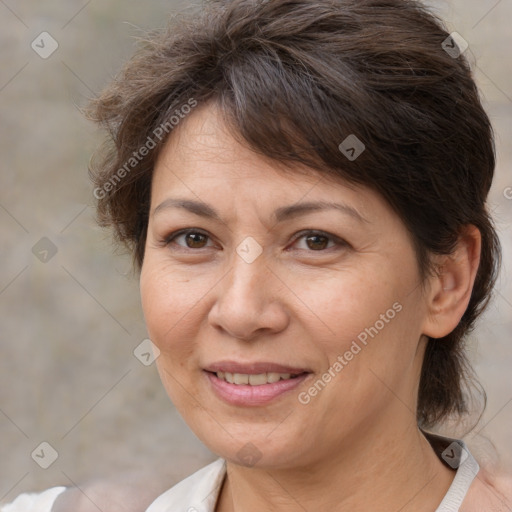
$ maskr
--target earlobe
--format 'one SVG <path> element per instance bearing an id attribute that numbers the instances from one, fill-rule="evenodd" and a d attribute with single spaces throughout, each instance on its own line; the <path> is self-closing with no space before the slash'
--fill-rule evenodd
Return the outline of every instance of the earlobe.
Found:
<path id="1" fill-rule="evenodd" d="M 470 299 L 480 260 L 481 242 L 481 233 L 474 225 L 467 225 L 461 233 L 457 245 L 452 254 L 437 257 L 437 273 L 430 278 L 430 284 L 427 299 L 428 314 L 425 320 L 423 334 L 433 338 L 440 338 L 446 336 L 455 329 L 467 308 Z"/>

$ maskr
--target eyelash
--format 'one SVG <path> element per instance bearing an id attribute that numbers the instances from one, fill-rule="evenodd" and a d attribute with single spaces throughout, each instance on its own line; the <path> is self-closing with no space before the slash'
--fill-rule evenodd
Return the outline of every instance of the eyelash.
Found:
<path id="1" fill-rule="evenodd" d="M 299 240 L 308 236 L 319 236 L 324 237 L 335 243 L 339 248 L 343 247 L 346 248 L 350 247 L 350 244 L 342 239 L 331 234 L 318 230 L 303 230 L 295 234 L 296 235 L 292 243 L 294 244 Z M 207 233 L 199 229 L 193 228 L 187 228 L 173 233 L 166 237 L 162 242 L 164 246 L 169 246 L 177 237 L 191 233 L 204 235 L 209 239 L 211 239 Z M 303 250 L 313 253 L 316 252 L 320 253 L 324 252 L 324 253 L 337 248 L 335 247 L 328 247 L 328 248 L 317 250 L 318 251 L 307 249 L 298 249 Z M 185 251 L 190 251 L 197 252 L 207 248 L 207 247 L 196 249 L 184 246 L 178 244 L 178 247 Z"/>

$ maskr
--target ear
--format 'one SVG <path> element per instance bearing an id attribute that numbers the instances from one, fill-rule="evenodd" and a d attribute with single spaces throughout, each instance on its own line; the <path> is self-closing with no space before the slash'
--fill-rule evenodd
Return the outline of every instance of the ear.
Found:
<path id="1" fill-rule="evenodd" d="M 472 225 L 466 225 L 459 236 L 457 245 L 453 253 L 436 257 L 436 266 L 438 270 L 435 276 L 431 277 L 426 298 L 428 313 L 423 324 L 423 334 L 433 338 L 441 338 L 453 331 L 460 321 L 469 303 L 480 260 L 481 246 L 481 235 L 479 229 Z"/>

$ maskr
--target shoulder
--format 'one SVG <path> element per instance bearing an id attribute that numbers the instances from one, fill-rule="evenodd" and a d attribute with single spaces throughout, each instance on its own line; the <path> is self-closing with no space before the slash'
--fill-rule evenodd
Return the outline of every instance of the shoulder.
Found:
<path id="1" fill-rule="evenodd" d="M 39 493 L 25 493 L 18 496 L 13 502 L 4 505 L 0 505 L 0 512 L 51 512 L 53 504 L 60 494 L 61 494 L 67 489 L 61 486 L 62 487 L 54 487 Z"/>
<path id="2" fill-rule="evenodd" d="M 99 510 L 111 512 L 144 512 L 148 510 L 154 510 L 153 503 L 161 497 L 169 492 L 169 487 L 174 488 L 183 482 L 183 469 L 170 468 L 157 471 L 126 473 L 115 478 L 93 481 L 82 485 L 78 488 L 71 488 L 62 493 L 55 502 L 51 512 L 95 512 Z"/>
<path id="3" fill-rule="evenodd" d="M 70 512 L 96 512 L 100 510 L 107 510 L 111 512 L 144 512 L 155 496 L 155 487 L 149 482 L 139 482 L 138 484 L 126 482 L 122 483 L 113 481 L 96 481 L 88 484 L 81 485 L 80 488 L 55 487 L 39 493 L 27 493 L 21 494 L 11 503 L 4 505 L 0 505 L 0 512 Z"/>
<path id="4" fill-rule="evenodd" d="M 148 481 L 135 484 L 107 481 L 96 481 L 85 485 L 81 485 L 80 488 L 69 488 L 58 497 L 55 502 L 51 512 L 68 512 L 71 510 L 74 512 L 98 512 L 98 510 L 103 510 L 111 512 L 144 512 L 149 504 L 155 496 L 155 491 Z"/>
<path id="5" fill-rule="evenodd" d="M 8 504 L 0 504 L 0 512 L 97 512 L 101 510 L 112 512 L 145 512 L 154 501 L 163 495 L 167 494 L 169 490 L 190 479 L 190 475 L 186 478 L 187 468 L 180 468 L 172 467 L 155 471 L 149 471 L 129 473 L 125 473 L 114 478 L 95 480 L 83 483 L 76 487 L 54 487 L 39 493 L 25 493 L 18 496 L 15 500 Z M 192 476 L 201 474 L 203 468 Z"/>
<path id="6" fill-rule="evenodd" d="M 178 476 L 164 472 L 157 473 L 144 473 L 126 474 L 113 478 L 92 481 L 82 484 L 78 487 L 69 488 L 58 497 L 51 512 L 95 512 L 99 510 L 111 512 L 144 512 L 156 497 L 179 480 Z"/>
<path id="7" fill-rule="evenodd" d="M 492 473 L 484 468 L 482 468 L 475 477 L 460 508 L 460 512 L 480 512 L 484 510 L 487 512 L 509 512 L 512 508 L 512 473 L 501 471 Z"/>

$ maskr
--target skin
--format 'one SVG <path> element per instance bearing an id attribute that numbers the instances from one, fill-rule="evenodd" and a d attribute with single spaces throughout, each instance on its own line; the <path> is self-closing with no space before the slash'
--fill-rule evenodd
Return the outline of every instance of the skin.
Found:
<path id="1" fill-rule="evenodd" d="M 453 255 L 435 259 L 439 272 L 422 284 L 410 235 L 401 220 L 384 200 L 370 189 L 330 180 L 313 170 L 290 172 L 239 144 L 228 131 L 214 104 L 199 106 L 175 130 L 160 155 L 154 171 L 148 233 L 140 279 L 141 299 L 150 338 L 160 351 L 157 365 L 165 390 L 191 429 L 212 451 L 227 460 L 227 474 L 216 508 L 217 512 L 293 511 L 302 510 L 427 512 L 436 509 L 452 482 L 455 472 L 443 465 L 417 427 L 415 413 L 419 377 L 427 336 L 442 337 L 454 329 L 467 307 L 480 255 L 480 235 L 476 228 L 467 226 Z M 307 368 L 312 372 L 297 390 L 289 391 L 265 406 L 233 406 L 216 397 L 203 369 L 207 364 L 226 359 L 243 362 L 266 361 Z M 298 394 L 308 390 L 350 347 L 364 329 L 374 325 L 397 302 L 402 308 L 307 405 L 299 403 Z M 334 209 L 312 212 L 278 223 L 271 217 L 276 208 L 306 201 L 320 200 L 342 203 L 358 211 L 365 221 Z M 217 210 L 222 220 L 204 218 L 179 208 L 156 208 L 167 199 L 179 197 L 207 203 Z M 235 250 L 250 235 L 263 251 L 250 265 Z M 257 448 L 260 458 L 252 465 L 242 462 L 237 453 L 249 442 Z M 208 235 L 198 240 L 181 235 L 169 242 L 170 235 L 183 228 L 195 228 Z M 334 238 L 309 240 L 296 234 L 304 229 L 321 230 Z"/>

